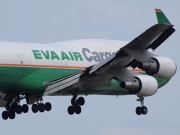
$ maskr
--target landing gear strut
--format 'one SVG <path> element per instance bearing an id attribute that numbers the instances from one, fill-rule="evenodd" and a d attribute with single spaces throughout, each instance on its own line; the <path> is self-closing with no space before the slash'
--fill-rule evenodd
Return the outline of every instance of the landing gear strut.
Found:
<path id="1" fill-rule="evenodd" d="M 146 115 L 148 111 L 147 107 L 145 106 L 144 105 L 144 97 L 142 96 L 140 96 L 138 100 L 137 98 L 137 101 L 140 101 L 141 105 L 142 106 L 138 106 L 136 109 L 136 114 L 138 115 L 142 115 L 140 114 Z"/>
<path id="2" fill-rule="evenodd" d="M 81 97 L 77 98 L 77 95 L 73 95 L 73 99 L 72 97 L 71 102 L 72 105 L 68 107 L 68 109 L 67 110 L 70 115 L 73 115 L 74 113 L 79 114 L 81 113 L 81 105 L 82 107 L 85 103 L 85 101 L 83 97 Z"/>

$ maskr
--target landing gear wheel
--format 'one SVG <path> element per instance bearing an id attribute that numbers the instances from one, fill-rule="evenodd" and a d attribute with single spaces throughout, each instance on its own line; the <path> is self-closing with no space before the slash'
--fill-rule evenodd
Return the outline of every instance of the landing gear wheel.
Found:
<path id="1" fill-rule="evenodd" d="M 9 115 L 7 111 L 3 111 L 2 114 L 2 118 L 5 120 L 7 120 Z"/>
<path id="2" fill-rule="evenodd" d="M 74 106 L 69 106 L 68 109 L 68 113 L 71 115 L 75 114 L 74 113 Z"/>
<path id="3" fill-rule="evenodd" d="M 83 106 L 85 103 L 85 101 L 83 97 L 79 97 L 77 100 L 77 104 L 81 106 Z"/>
<path id="4" fill-rule="evenodd" d="M 33 104 L 31 109 L 32 109 L 33 114 L 34 113 L 37 113 L 38 111 L 38 105 L 37 104 Z"/>
<path id="5" fill-rule="evenodd" d="M 15 110 L 15 111 L 17 114 L 21 114 L 22 113 L 22 109 L 21 105 L 16 105 Z"/>
<path id="6" fill-rule="evenodd" d="M 14 119 L 15 117 L 15 112 L 14 111 L 10 111 L 9 113 L 9 117 L 10 119 Z"/>
<path id="7" fill-rule="evenodd" d="M 76 98 L 74 96 L 71 100 L 72 107 L 73 106 L 77 105 L 76 104 Z"/>
<path id="8" fill-rule="evenodd" d="M 137 115 L 141 115 L 141 110 L 142 112 L 141 107 L 137 107 L 136 109 L 136 113 Z"/>
<path id="9" fill-rule="evenodd" d="M 29 110 L 29 108 L 27 104 L 23 104 L 25 105 L 22 105 L 22 111 L 23 113 L 27 113 Z"/>
<path id="10" fill-rule="evenodd" d="M 51 103 L 47 102 L 45 104 L 45 109 L 46 111 L 50 111 L 52 107 Z"/>
<path id="11" fill-rule="evenodd" d="M 45 105 L 43 103 L 39 103 L 38 106 L 38 108 L 40 112 L 44 112 L 45 110 Z"/>
<path id="12" fill-rule="evenodd" d="M 146 115 L 148 111 L 147 107 L 146 106 L 142 106 L 144 107 L 141 107 L 141 113 L 144 115 Z"/>
<path id="13" fill-rule="evenodd" d="M 71 102 L 72 106 L 69 106 L 68 109 L 68 113 L 71 115 L 75 113 L 78 114 L 80 114 L 82 109 L 81 110 L 81 105 L 82 107 L 85 103 L 85 99 L 83 97 L 79 97 L 79 99 L 77 93 L 75 92 L 77 92 L 76 90 L 73 94 L 73 99 L 72 97 Z"/>
<path id="14" fill-rule="evenodd" d="M 81 112 L 81 107 L 78 105 L 77 104 L 74 108 L 74 112 L 77 114 L 80 114 Z"/>
<path id="15" fill-rule="evenodd" d="M 140 97 L 136 100 L 139 101 L 140 101 L 141 105 L 141 107 L 137 107 L 136 110 L 136 114 L 138 115 L 142 115 L 140 114 L 146 115 L 148 111 L 147 107 L 145 106 L 144 105 L 144 97 L 142 96 L 138 96 Z"/>

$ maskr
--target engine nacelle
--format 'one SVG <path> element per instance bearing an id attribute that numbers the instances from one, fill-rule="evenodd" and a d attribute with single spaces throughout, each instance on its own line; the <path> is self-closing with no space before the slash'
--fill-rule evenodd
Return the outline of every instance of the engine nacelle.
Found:
<path id="1" fill-rule="evenodd" d="M 150 76 L 144 75 L 137 75 L 135 76 L 131 79 L 127 81 L 122 81 L 120 85 L 122 86 L 120 87 L 127 89 L 130 93 L 135 94 L 139 96 L 151 96 L 155 94 L 157 92 L 158 88 L 158 84 L 155 78 Z"/>
<path id="2" fill-rule="evenodd" d="M 158 77 L 163 78 L 171 78 L 175 73 L 177 68 L 175 63 L 172 59 L 164 57 L 156 56 L 157 57 L 152 57 L 150 60 L 142 62 L 139 62 L 138 67 L 139 68 L 145 71 L 146 71 L 147 74 Z"/>

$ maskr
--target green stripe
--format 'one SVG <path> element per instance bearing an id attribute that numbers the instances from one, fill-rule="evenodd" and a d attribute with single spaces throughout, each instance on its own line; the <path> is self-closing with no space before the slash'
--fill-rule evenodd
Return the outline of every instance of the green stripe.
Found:
<path id="1" fill-rule="evenodd" d="M 0 92 L 13 93 L 18 93 L 22 92 L 27 93 L 43 93 L 45 89 L 44 84 L 44 82 L 59 79 L 66 76 L 79 71 L 81 69 L 68 69 L 48 68 L 43 68 L 23 67 L 0 67 Z M 82 93 L 91 94 L 113 95 L 125 95 L 129 94 L 127 90 L 121 88 L 119 84 L 120 84 L 120 82 L 116 80 L 112 79 L 109 86 L 100 87 L 90 88 L 83 89 Z M 159 87 L 161 87 L 167 83 L 170 79 L 155 78 L 158 82 Z M 71 93 L 63 93 L 63 95 L 71 95 Z M 144 74 L 146 73 L 141 73 Z"/>

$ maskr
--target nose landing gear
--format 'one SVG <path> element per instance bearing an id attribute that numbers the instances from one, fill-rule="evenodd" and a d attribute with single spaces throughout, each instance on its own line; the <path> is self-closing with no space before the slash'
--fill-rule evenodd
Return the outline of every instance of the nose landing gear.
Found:
<path id="1" fill-rule="evenodd" d="M 137 101 L 140 101 L 141 105 L 142 106 L 138 106 L 136 109 L 136 114 L 138 115 L 142 115 L 140 114 L 146 115 L 148 112 L 148 110 L 146 106 L 144 106 L 144 97 L 142 96 L 140 96 L 138 100 L 137 98 Z"/>

